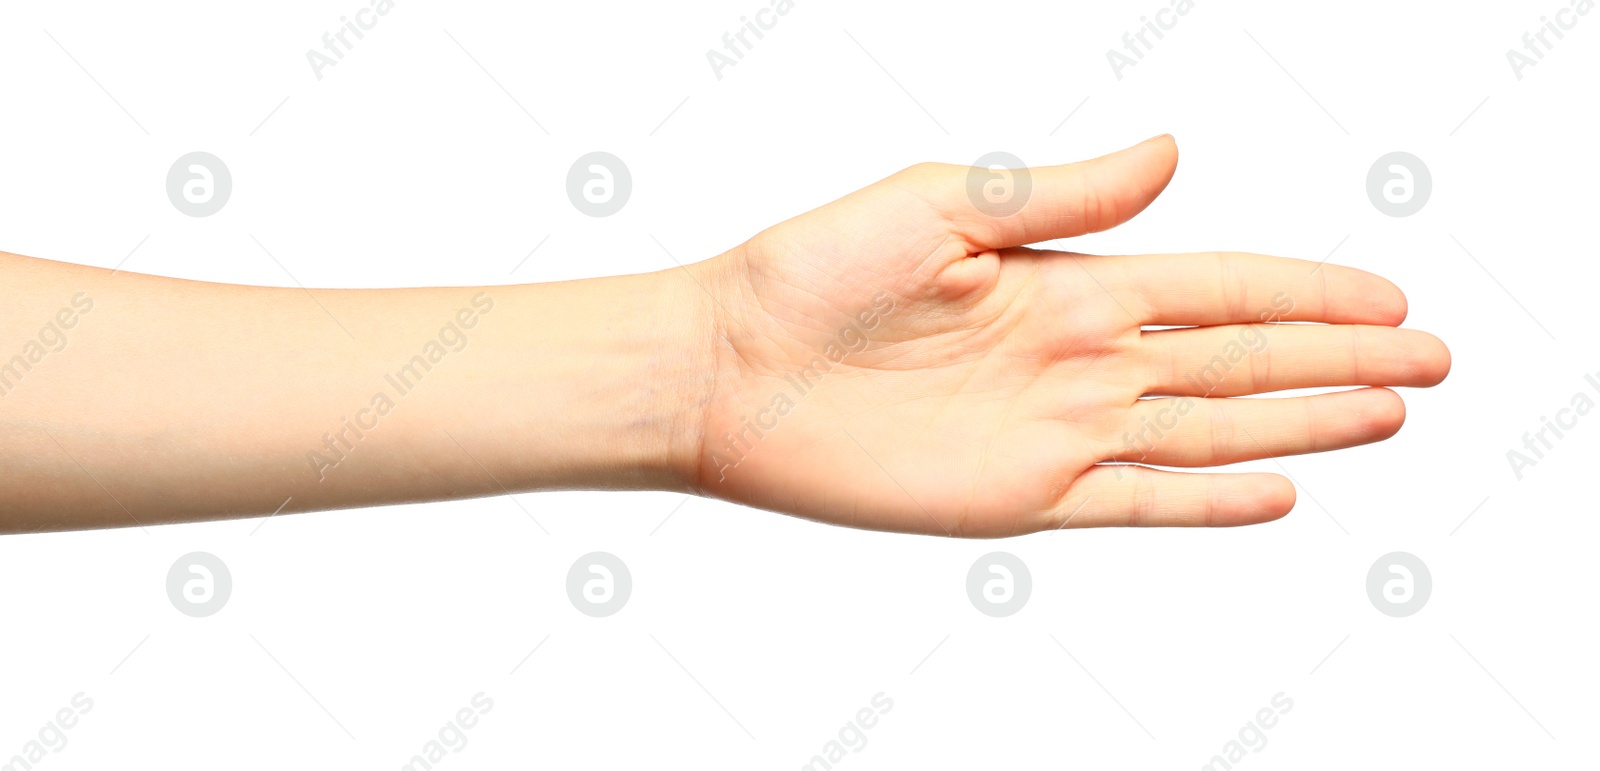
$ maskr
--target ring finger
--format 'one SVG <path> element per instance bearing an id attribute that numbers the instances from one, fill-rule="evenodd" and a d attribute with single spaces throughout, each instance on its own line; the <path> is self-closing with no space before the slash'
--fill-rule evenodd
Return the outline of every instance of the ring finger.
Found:
<path id="1" fill-rule="evenodd" d="M 1130 411 L 1128 428 L 1109 452 L 1107 460 L 1181 467 L 1216 466 L 1264 458 L 1333 450 L 1380 441 L 1395 435 L 1405 420 L 1405 407 L 1398 394 L 1384 388 L 1362 389 L 1294 398 L 1231 399 L 1183 397 L 1140 400 Z"/>

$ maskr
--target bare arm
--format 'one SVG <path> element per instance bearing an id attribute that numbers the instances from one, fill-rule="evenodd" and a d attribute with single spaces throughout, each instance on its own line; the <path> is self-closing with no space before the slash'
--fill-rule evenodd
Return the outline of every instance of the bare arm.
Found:
<path id="1" fill-rule="evenodd" d="M 0 470 L 0 528 L 8 532 L 121 526 L 272 513 L 287 500 L 284 512 L 566 487 L 680 489 L 697 447 L 695 419 L 706 390 L 708 336 L 701 331 L 707 300 L 686 275 L 642 275 L 534 286 L 314 291 L 236 286 L 161 278 L 0 254 L 7 303 L 0 307 Z"/>
<path id="2" fill-rule="evenodd" d="M 1118 226 L 1158 197 L 1176 170 L 1177 145 L 1161 137 L 1086 163 L 1006 172 L 1029 184 L 1006 188 L 989 169 L 923 164 L 762 232 L 740 247 L 682 270 L 545 285 L 441 289 L 308 291 L 201 284 L 0 255 L 6 305 L 0 308 L 0 431 L 0 528 L 10 531 L 114 526 L 573 487 L 679 489 L 839 524 L 944 535 L 1002 536 L 1068 525 L 1250 525 L 1284 516 L 1295 504 L 1294 487 L 1279 475 L 1184 473 L 1150 467 L 1205 467 L 1379 442 L 1400 430 L 1406 407 L 1390 386 L 1434 386 L 1449 372 L 1450 352 L 1431 334 L 1402 328 L 1407 298 L 1384 278 L 1338 265 L 1239 253 L 1103 256 L 1022 247 Z M 1332 385 L 1367 388 L 1277 400 L 1234 397 Z"/>

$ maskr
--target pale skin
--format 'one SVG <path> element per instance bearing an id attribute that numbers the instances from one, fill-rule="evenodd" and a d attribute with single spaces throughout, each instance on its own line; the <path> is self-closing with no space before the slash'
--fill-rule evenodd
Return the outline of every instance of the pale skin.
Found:
<path id="1" fill-rule="evenodd" d="M 0 531 L 14 532 L 131 526 L 555 489 L 653 489 L 689 492 L 845 526 L 939 535 L 997 537 L 1074 526 L 1250 525 L 1283 517 L 1295 504 L 1294 486 L 1278 474 L 1166 471 L 1345 448 L 1394 436 L 1406 412 L 1392 386 L 1431 387 L 1449 372 L 1449 350 L 1432 334 L 1400 328 L 1408 303 L 1394 284 L 1359 269 L 1238 253 L 1096 256 L 1023 247 L 1115 227 L 1145 209 L 1174 175 L 1178 148 L 1167 136 L 1089 162 L 1029 169 L 1033 191 L 1020 211 L 998 215 L 968 196 L 968 167 L 922 164 L 767 230 L 716 258 L 656 273 L 550 284 L 469 288 L 313 290 L 211 284 L 85 267 L 1 253 L 0 359 L 22 355 L 29 366 L 0 371 Z M 1315 396 L 1236 399 L 1289 388 L 1364 386 Z"/>

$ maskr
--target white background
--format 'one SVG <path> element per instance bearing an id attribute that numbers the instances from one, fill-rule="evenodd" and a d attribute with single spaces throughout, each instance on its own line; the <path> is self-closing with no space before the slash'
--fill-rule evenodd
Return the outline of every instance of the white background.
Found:
<path id="1" fill-rule="evenodd" d="M 1038 165 L 1096 156 L 1165 131 L 1178 136 L 1183 161 L 1166 195 L 1129 225 L 1073 244 L 1094 252 L 1251 250 L 1353 265 L 1390 277 L 1410 296 L 1410 325 L 1441 335 L 1455 355 L 1452 376 L 1436 390 L 1406 392 L 1408 425 L 1383 445 L 1248 466 L 1293 474 L 1301 497 L 1287 519 L 1243 530 L 1072 531 L 986 543 L 858 532 L 671 494 L 546 493 L 518 496 L 549 536 L 505 498 L 182 526 L 0 538 L 0 762 L 18 752 L 80 690 L 95 706 L 40 765 L 48 771 L 133 765 L 168 768 L 401 767 L 478 691 L 495 704 L 441 768 L 566 767 L 800 768 L 880 691 L 895 705 L 837 767 L 1200 768 L 1280 691 L 1295 704 L 1241 768 L 1565 767 L 1594 758 L 1596 465 L 1600 417 L 1589 416 L 1518 482 L 1505 456 L 1600 371 L 1594 328 L 1595 90 L 1600 13 L 1591 13 L 1518 81 L 1504 53 L 1567 1 L 1315 5 L 1202 0 L 1135 66 L 1116 79 L 1105 55 L 1167 1 L 886 5 L 801 0 L 739 64 L 715 78 L 705 54 L 763 3 L 432 4 L 403 0 L 318 81 L 304 57 L 362 1 L 340 3 L 5 3 L 0 18 L 0 249 L 68 261 L 204 280 L 321 287 L 498 284 L 671 268 L 652 235 L 685 262 L 712 256 L 763 228 L 923 159 L 962 163 L 1001 149 Z M 591 149 L 616 153 L 633 170 L 633 200 L 611 218 L 585 218 L 565 198 L 567 166 Z M 218 215 L 196 220 L 174 210 L 163 187 L 169 165 L 195 149 L 215 153 L 232 169 L 233 197 Z M 617 616 L 589 619 L 568 603 L 564 576 L 579 554 L 614 552 L 632 568 L 634 596 Z M 1028 606 L 1004 620 L 978 614 L 963 586 L 973 560 L 998 548 L 1024 559 L 1035 582 Z M 1432 169 L 1433 196 L 1418 215 L 1396 219 L 1377 212 L 1364 191 L 1368 167 L 1395 149 L 1415 153 Z M 234 595 L 218 615 L 189 619 L 169 604 L 164 579 L 176 557 L 201 549 L 230 566 Z M 1418 615 L 1390 619 L 1368 602 L 1365 574 L 1381 554 L 1411 551 L 1432 569 L 1433 597 Z"/>

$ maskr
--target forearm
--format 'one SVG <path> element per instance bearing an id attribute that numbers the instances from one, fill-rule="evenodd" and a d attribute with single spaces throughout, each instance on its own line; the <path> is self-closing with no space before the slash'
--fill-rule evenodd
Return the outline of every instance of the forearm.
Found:
<path id="1" fill-rule="evenodd" d="M 6 532 L 117 526 L 446 498 L 563 487 L 680 489 L 689 484 L 699 444 L 699 413 L 710 384 L 709 299 L 683 271 L 531 286 L 366 290 L 303 290 L 199 283 L 102 270 L 0 255 L 7 301 L 0 313 L 0 469 L 0 525 Z"/>

